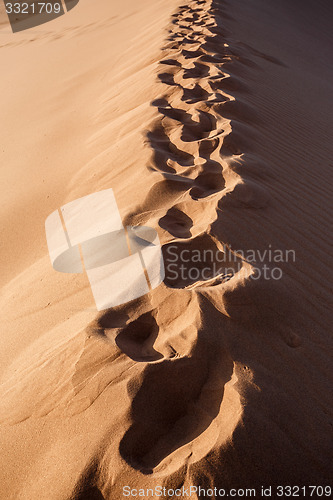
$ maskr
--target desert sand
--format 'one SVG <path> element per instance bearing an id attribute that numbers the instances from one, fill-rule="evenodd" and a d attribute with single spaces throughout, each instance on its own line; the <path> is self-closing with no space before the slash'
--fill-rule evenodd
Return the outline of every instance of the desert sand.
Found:
<path id="1" fill-rule="evenodd" d="M 13 34 L 1 3 L 0 17 L 1 107 L 1 273 L 0 498 L 8 500 L 124 499 L 124 487 L 137 488 L 257 488 L 282 485 L 327 485 L 332 475 L 332 244 L 332 105 L 333 96 L 332 35 L 333 8 L 328 0 L 219 0 L 164 1 L 158 0 L 81 0 L 72 11 L 48 23 Z M 148 225 L 158 230 L 166 268 L 165 281 L 149 294 L 98 314 L 86 274 L 57 273 L 51 266 L 44 229 L 45 218 L 63 204 L 110 187 L 114 192 L 124 225 Z M 184 277 L 171 273 L 172 255 L 226 255 L 222 263 L 210 259 L 208 273 L 192 277 L 185 269 Z M 279 251 L 285 257 L 276 262 L 268 251 Z M 204 498 L 194 491 L 187 498 Z"/>

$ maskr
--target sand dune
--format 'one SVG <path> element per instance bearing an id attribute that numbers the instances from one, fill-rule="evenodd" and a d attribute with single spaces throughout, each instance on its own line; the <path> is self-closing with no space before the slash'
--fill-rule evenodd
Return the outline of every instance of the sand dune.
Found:
<path id="1" fill-rule="evenodd" d="M 116 2 L 83 0 L 69 13 L 43 26 L 13 35 L 6 23 L 0 30 L 0 57 L 8 69 L 1 83 L 3 118 L 0 132 L 3 146 L 2 199 L 3 245 L 0 253 L 3 264 L 0 411 L 2 461 L 1 466 L 0 497 L 8 499 L 123 499 L 123 487 L 144 488 L 166 487 L 249 488 L 283 485 L 327 485 L 332 473 L 331 350 L 332 296 L 329 264 L 332 205 L 330 168 L 333 151 L 329 131 L 332 126 L 332 68 L 329 63 L 333 10 L 328 1 L 196 0 L 185 2 Z M 158 229 L 167 273 L 162 284 L 145 296 L 97 315 L 86 276 L 55 273 L 49 261 L 44 232 L 45 217 L 64 203 L 106 188 L 113 187 L 125 225 L 144 224 Z M 191 498 L 202 498 L 193 491 Z"/>

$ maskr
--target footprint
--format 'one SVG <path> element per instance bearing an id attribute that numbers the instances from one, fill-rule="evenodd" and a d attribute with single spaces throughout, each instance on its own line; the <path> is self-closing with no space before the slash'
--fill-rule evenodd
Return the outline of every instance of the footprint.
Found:
<path id="1" fill-rule="evenodd" d="M 205 90 L 197 83 L 196 82 L 193 88 L 184 88 L 183 91 L 183 95 L 181 99 L 189 104 L 194 104 L 194 103 L 207 100 L 210 94 Z"/>
<path id="2" fill-rule="evenodd" d="M 155 319 L 150 311 L 142 315 L 122 328 L 121 332 L 116 336 L 115 341 L 116 345 L 120 348 L 122 352 L 135 361 L 143 362 L 154 361 L 163 358 L 162 354 L 156 351 L 153 347 L 155 341 L 158 335 L 159 329 Z"/>
<path id="3" fill-rule="evenodd" d="M 158 74 L 158 78 L 162 81 L 161 82 L 167 85 L 173 86 L 177 86 L 177 85 L 174 80 L 174 75 L 171 73 L 170 73 L 164 72 L 166 73 L 162 73 Z"/>
<path id="4" fill-rule="evenodd" d="M 152 473 L 164 462 L 169 474 L 172 467 L 178 467 L 177 453 L 190 442 L 194 442 L 212 423 L 218 414 L 224 394 L 224 386 L 231 378 L 233 371 L 233 363 L 231 358 L 223 348 L 214 346 L 206 338 L 204 332 L 198 331 L 198 337 L 193 346 L 189 356 L 165 360 L 157 364 L 147 366 L 140 381 L 132 380 L 128 386 L 128 393 L 132 399 L 131 414 L 131 425 L 121 441 L 119 449 L 121 456 L 129 465 L 147 475 Z"/>
<path id="5" fill-rule="evenodd" d="M 178 238 L 191 238 L 191 232 L 190 230 L 193 224 L 192 219 L 183 212 L 175 207 L 171 207 L 168 211 L 166 215 L 159 220 L 160 227 L 164 229 L 174 236 Z"/>
<path id="6" fill-rule="evenodd" d="M 199 79 L 208 76 L 210 72 L 210 67 L 207 65 L 202 63 L 196 62 L 194 64 L 194 68 L 184 70 L 184 74 L 183 78 L 186 79 Z"/>
<path id="7" fill-rule="evenodd" d="M 181 66 L 180 62 L 175 59 L 166 59 L 162 60 L 159 60 L 160 64 L 163 64 L 173 66 Z"/>
<path id="8" fill-rule="evenodd" d="M 194 182 L 194 186 L 189 193 L 192 198 L 197 199 L 204 198 L 223 190 L 225 186 L 225 181 L 223 177 L 222 172 L 218 173 L 207 173 L 203 172 L 196 178 Z"/>
<path id="9" fill-rule="evenodd" d="M 242 261 L 235 256 L 231 256 L 230 252 L 225 252 L 223 246 L 218 246 L 212 235 L 204 234 L 186 241 L 177 241 L 167 244 L 162 247 L 165 266 L 165 276 L 164 283 L 171 288 L 191 288 L 198 283 L 202 284 L 224 276 L 233 275 L 238 271 Z"/>

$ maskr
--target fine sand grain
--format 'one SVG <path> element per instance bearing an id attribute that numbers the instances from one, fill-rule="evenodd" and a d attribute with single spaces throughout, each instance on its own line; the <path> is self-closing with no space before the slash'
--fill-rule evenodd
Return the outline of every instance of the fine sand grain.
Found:
<path id="1" fill-rule="evenodd" d="M 332 185 L 333 67 L 331 62 L 333 7 L 328 0 L 194 0 L 188 1 L 82 0 L 71 12 L 47 24 L 13 35 L 0 9 L 1 118 L 1 334 L 0 437 L 1 441 L 0 498 L 18 500 L 118 500 L 123 498 L 123 487 L 142 488 L 166 487 L 253 488 L 282 485 L 327 485 L 332 474 L 332 270 Z M 44 231 L 45 217 L 68 201 L 112 187 L 125 225 L 145 224 L 158 230 L 167 272 L 163 284 L 145 296 L 97 315 L 87 276 L 56 273 L 50 265 Z M 199 254 L 210 258 L 203 262 L 186 259 L 182 275 L 173 273 L 173 262 Z"/>

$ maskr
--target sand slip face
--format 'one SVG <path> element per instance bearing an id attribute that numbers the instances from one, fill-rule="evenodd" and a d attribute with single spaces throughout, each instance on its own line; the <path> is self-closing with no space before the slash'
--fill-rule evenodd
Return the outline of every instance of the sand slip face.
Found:
<path id="1" fill-rule="evenodd" d="M 328 229 L 331 211 L 329 164 L 332 153 L 328 133 L 333 122 L 326 105 L 332 98 L 332 71 L 328 63 L 332 13 L 327 2 L 277 3 L 258 0 L 229 2 L 191 1 L 182 6 L 146 1 L 139 7 L 130 1 L 122 5 L 100 2 L 100 10 L 91 9 L 91 2 L 82 0 L 73 12 L 41 28 L 12 36 L 5 27 L 0 55 L 9 69 L 2 85 L 6 125 L 2 131 L 6 168 L 3 172 L 4 267 L 1 309 L 3 313 L 1 409 L 2 472 L 0 497 L 27 499 L 120 499 L 125 485 L 137 488 L 196 486 L 230 488 L 283 484 L 328 484 L 331 463 L 330 378 L 330 293 Z M 50 265 L 42 228 L 47 215 L 64 203 L 108 187 L 114 188 L 124 224 L 146 224 L 159 230 L 166 267 L 165 283 L 149 295 L 97 315 L 85 276 L 55 274 Z M 11 83 L 23 75 L 26 82 L 26 95 Z"/>

